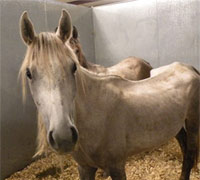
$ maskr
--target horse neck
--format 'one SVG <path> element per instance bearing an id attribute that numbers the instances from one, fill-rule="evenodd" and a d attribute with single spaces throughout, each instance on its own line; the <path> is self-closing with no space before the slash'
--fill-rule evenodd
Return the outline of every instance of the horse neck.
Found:
<path id="1" fill-rule="evenodd" d="M 105 73 L 107 72 L 107 68 L 104 67 L 100 65 L 98 65 L 86 60 L 85 56 L 81 53 L 79 60 L 80 63 L 82 67 L 83 67 L 93 72 L 100 73 Z"/>
<path id="2" fill-rule="evenodd" d="M 92 93 L 93 88 L 96 86 L 100 86 L 103 82 L 97 78 L 96 79 L 95 74 L 93 77 L 93 74 L 89 72 L 85 69 L 80 66 L 77 68 L 76 77 L 76 81 L 77 91 L 78 95 L 83 97 L 83 98 L 87 96 L 88 94 Z"/>
<path id="3" fill-rule="evenodd" d="M 80 102 L 84 102 L 83 100 L 84 98 L 86 102 L 84 103 L 88 104 L 88 99 L 90 99 L 92 101 L 96 99 L 103 99 L 100 97 L 107 95 L 108 97 L 112 97 L 116 92 L 120 91 L 121 84 L 123 87 L 128 85 L 129 87 L 130 83 L 122 79 L 121 77 L 113 75 L 99 75 L 84 68 L 80 66 L 77 68 L 76 77 L 76 86 L 78 99 Z"/>
<path id="4" fill-rule="evenodd" d="M 89 69 L 89 68 L 91 65 L 86 59 L 84 54 L 83 53 L 81 49 L 80 48 L 80 53 L 78 57 L 78 59 L 80 63 L 81 66 L 87 69 Z"/>
<path id="5" fill-rule="evenodd" d="M 106 73 L 107 70 L 108 69 L 100 65 L 95 64 L 89 61 L 88 62 L 85 56 L 81 47 L 81 45 L 79 41 L 77 41 L 76 44 L 76 48 L 78 49 L 79 53 L 77 55 L 80 65 L 85 68 L 94 72 L 101 73 Z"/>
<path id="6" fill-rule="evenodd" d="M 87 61 L 82 49 L 80 43 L 78 42 L 80 41 L 76 42 L 76 47 L 78 50 L 79 51 L 77 55 L 78 57 L 79 62 L 81 66 L 87 69 L 88 69 L 93 65 L 88 61 Z"/>
<path id="7" fill-rule="evenodd" d="M 93 118 L 98 110 L 100 102 L 97 100 L 101 99 L 101 98 L 97 96 L 101 93 L 101 89 L 97 86 L 102 87 L 104 82 L 91 76 L 92 75 L 82 70 L 85 69 L 79 66 L 75 75 L 76 85 L 76 93 L 75 100 L 74 113 L 75 111 L 74 118 L 74 122 L 79 133 L 79 138 L 76 149 L 79 154 L 80 150 L 82 152 L 86 155 L 86 160 L 92 164 L 93 162 L 94 164 L 93 160 L 91 160 L 90 156 L 87 156 L 88 153 L 85 153 L 88 148 L 87 145 L 86 140 L 87 140 L 88 132 L 91 131 L 91 127 L 93 127 L 94 123 L 97 124 L 102 125 L 100 124 L 105 124 L 104 119 L 101 119 L 101 122 L 95 118 Z M 95 100 L 99 102 L 95 103 Z M 75 154 L 73 155 L 76 155 L 76 151 Z M 96 120 L 95 122 L 93 121 Z M 95 141 L 97 140 L 96 138 Z"/>

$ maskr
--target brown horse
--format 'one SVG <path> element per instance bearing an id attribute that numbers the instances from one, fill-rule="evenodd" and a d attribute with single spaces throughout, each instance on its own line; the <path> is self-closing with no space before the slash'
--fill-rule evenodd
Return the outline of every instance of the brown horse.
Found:
<path id="1" fill-rule="evenodd" d="M 130 57 L 123 60 L 117 64 L 113 66 L 107 68 L 103 66 L 95 64 L 89 61 L 87 61 L 83 52 L 80 42 L 78 38 L 78 32 L 76 27 L 74 25 L 73 28 L 72 36 L 69 41 L 69 43 L 71 47 L 77 56 L 79 62 L 81 66 L 89 70 L 99 74 L 110 75 L 118 75 L 124 78 L 131 80 L 141 80 L 150 77 L 150 72 L 152 68 L 150 64 L 146 61 L 142 59 L 135 57 Z M 57 28 L 54 30 L 57 31 Z"/>
<path id="2" fill-rule="evenodd" d="M 99 75 L 90 71 L 80 66 L 76 56 L 72 50 L 65 42 L 69 40 L 71 36 L 71 19 L 69 14 L 64 9 L 60 19 L 57 34 L 45 32 L 36 35 L 32 24 L 26 13 L 28 12 L 23 13 L 20 21 L 22 38 L 27 46 L 27 52 L 20 71 L 23 82 L 28 78 L 29 85 L 34 101 L 41 115 L 46 130 L 44 134 L 39 135 L 47 137 L 48 144 L 56 151 L 62 153 L 67 153 L 71 152 L 79 165 L 79 172 L 81 180 L 94 180 L 97 168 L 100 168 L 109 173 L 113 180 L 126 180 L 125 167 L 125 163 L 128 156 L 134 154 L 157 147 L 166 142 L 174 136 L 178 136 L 183 146 L 183 164 L 180 180 L 189 180 L 190 172 L 192 168 L 198 160 L 199 146 L 199 99 L 200 77 L 196 70 L 192 67 L 186 64 L 176 63 L 156 69 L 152 70 L 152 77 L 141 81 L 131 81 L 116 75 Z M 186 123 L 186 132 L 182 127 Z"/>

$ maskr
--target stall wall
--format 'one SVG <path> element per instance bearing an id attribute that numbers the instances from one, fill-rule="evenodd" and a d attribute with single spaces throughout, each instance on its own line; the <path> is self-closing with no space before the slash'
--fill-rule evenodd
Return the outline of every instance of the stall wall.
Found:
<path id="1" fill-rule="evenodd" d="M 9 175 L 23 168 L 31 162 L 35 149 L 36 128 L 37 124 L 36 117 L 36 108 L 29 93 L 25 105 L 22 104 L 21 89 L 20 84 L 17 80 L 18 72 L 24 57 L 26 48 L 21 39 L 19 33 L 19 18 L 23 11 L 27 10 L 37 33 L 41 31 L 54 31 L 54 30 L 58 23 L 62 8 L 66 8 L 72 16 L 73 24 L 78 27 L 81 42 L 83 46 L 87 59 L 92 61 L 94 58 L 93 29 L 92 18 L 92 13 L 91 9 L 58 3 L 51 1 L 41 1 L 8 0 L 4 1 L 0 1 L 0 20 L 1 24 L 0 31 L 0 52 L 1 57 L 0 62 L 1 100 L 0 106 L 1 112 L 1 175 L 0 179 L 3 179 Z"/>
<path id="2" fill-rule="evenodd" d="M 199 71 L 200 69 L 200 1 L 198 1 L 197 4 L 198 11 L 197 12 L 198 20 L 197 25 L 198 23 L 198 50 L 197 48 L 198 53 L 199 65 Z"/>
<path id="3" fill-rule="evenodd" d="M 199 28 L 200 16 L 200 0 L 175 0 L 171 1 L 167 0 L 137 0 L 129 3 L 120 4 L 98 7 L 93 9 L 93 14 L 95 34 L 95 47 L 96 63 L 107 66 L 112 65 L 129 56 L 135 56 L 140 57 L 150 62 L 153 67 L 158 67 L 176 61 L 182 61 L 193 65 L 197 68 L 199 68 L 199 57 L 200 59 L 199 50 L 199 38 L 200 32 Z"/>

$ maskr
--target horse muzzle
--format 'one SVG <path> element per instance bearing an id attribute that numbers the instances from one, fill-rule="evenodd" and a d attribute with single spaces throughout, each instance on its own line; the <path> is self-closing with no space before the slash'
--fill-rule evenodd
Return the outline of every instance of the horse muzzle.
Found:
<path id="1" fill-rule="evenodd" d="M 48 141 L 51 147 L 56 151 L 60 153 L 68 153 L 73 151 L 77 142 L 78 138 L 78 133 L 77 129 L 73 126 L 71 126 L 67 132 L 63 135 L 63 133 L 59 133 L 53 130 L 49 131 L 48 136 Z"/>

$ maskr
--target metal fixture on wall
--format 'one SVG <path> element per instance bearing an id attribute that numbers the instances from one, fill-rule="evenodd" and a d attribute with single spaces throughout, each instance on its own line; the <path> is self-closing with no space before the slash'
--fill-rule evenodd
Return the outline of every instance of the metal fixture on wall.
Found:
<path id="1" fill-rule="evenodd" d="M 98 6 L 109 4 L 118 3 L 122 3 L 127 2 L 132 0 L 56 0 L 59 1 L 71 4 L 77 5 L 81 5 L 89 7 L 93 7 Z"/>

